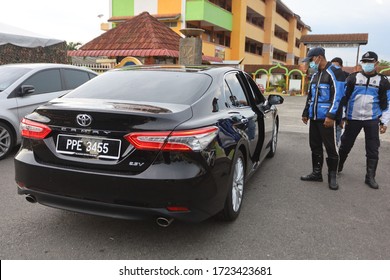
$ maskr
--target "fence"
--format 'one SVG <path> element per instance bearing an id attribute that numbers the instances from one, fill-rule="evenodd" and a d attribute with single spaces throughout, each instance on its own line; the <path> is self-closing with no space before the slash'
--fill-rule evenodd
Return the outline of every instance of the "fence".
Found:
<path id="1" fill-rule="evenodd" d="M 103 73 L 115 68 L 116 64 L 112 63 L 110 64 L 72 64 L 75 66 L 83 67 L 88 68 L 98 73 Z"/>

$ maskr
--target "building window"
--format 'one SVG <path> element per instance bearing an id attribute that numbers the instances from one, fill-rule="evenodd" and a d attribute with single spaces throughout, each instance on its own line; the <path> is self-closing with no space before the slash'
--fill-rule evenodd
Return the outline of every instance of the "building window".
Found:
<path id="1" fill-rule="evenodd" d="M 248 7 L 247 8 L 247 12 L 246 19 L 248 23 L 255 25 L 261 28 L 262 29 L 264 29 L 264 23 L 265 17 L 264 17 L 252 9 Z"/>
<path id="2" fill-rule="evenodd" d="M 230 12 L 232 12 L 232 0 L 209 0 L 209 2 L 214 4 Z"/>
<path id="3" fill-rule="evenodd" d="M 276 11 L 278 14 L 288 21 L 289 19 L 292 15 L 287 11 L 279 4 L 277 4 Z"/>
<path id="4" fill-rule="evenodd" d="M 273 56 L 273 58 L 280 61 L 285 62 L 287 61 L 287 53 L 282 51 L 278 49 L 274 49 Z"/>
<path id="5" fill-rule="evenodd" d="M 216 36 L 215 42 L 216 44 L 223 45 L 223 46 L 230 47 L 230 32 L 226 32 L 220 31 L 218 32 L 214 32 L 215 38 Z"/>
<path id="6" fill-rule="evenodd" d="M 282 40 L 287 42 L 288 40 L 288 32 L 283 29 L 277 25 L 275 25 L 275 27 L 274 36 Z"/>
<path id="7" fill-rule="evenodd" d="M 172 28 L 177 27 L 178 24 L 177 21 L 169 21 L 167 22 L 163 22 L 166 26 Z"/>
<path id="8" fill-rule="evenodd" d="M 295 47 L 298 48 L 300 47 L 300 43 L 301 43 L 300 39 L 296 38 L 295 43 Z"/>
<path id="9" fill-rule="evenodd" d="M 263 48 L 263 44 L 262 43 L 249 38 L 246 38 L 245 49 L 245 51 L 250 53 L 258 55 L 262 55 Z"/>

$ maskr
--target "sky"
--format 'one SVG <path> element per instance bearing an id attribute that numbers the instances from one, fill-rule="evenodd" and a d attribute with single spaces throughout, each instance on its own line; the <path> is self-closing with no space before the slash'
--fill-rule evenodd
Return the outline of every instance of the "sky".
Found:
<path id="1" fill-rule="evenodd" d="M 42 0 L 0 0 L 0 22 L 40 34 L 69 42 L 81 42 L 83 45 L 101 34 L 100 23 L 106 22 L 110 16 L 109 11 L 109 0 L 68 0 L 64 1 Z M 390 6 L 390 0 L 282 0 L 294 13 L 300 16 L 302 21 L 312 29 L 311 34 L 333 34 L 356 33 L 369 33 L 368 44 L 360 47 L 359 60 L 366 51 L 373 51 L 377 53 L 380 60 L 390 61 L 390 30 L 389 26 Z M 329 61 L 337 55 L 344 60 L 344 66 L 354 66 L 356 61 L 357 48 L 326 48 L 326 56 Z"/>
<path id="2" fill-rule="evenodd" d="M 294 0 L 283 0 L 281 1 L 296 14 L 300 16 L 303 22 L 311 27 L 311 34 L 335 34 L 358 33 L 368 33 L 368 44 L 360 46 L 359 59 L 367 51 L 373 51 L 377 53 L 379 60 L 390 61 L 390 30 L 389 26 L 390 6 L 390 0 Z M 326 58 L 330 61 L 333 57 L 338 56 L 342 58 L 344 62 L 344 66 L 355 66 L 357 55 L 357 48 L 325 48 L 326 52 Z"/>

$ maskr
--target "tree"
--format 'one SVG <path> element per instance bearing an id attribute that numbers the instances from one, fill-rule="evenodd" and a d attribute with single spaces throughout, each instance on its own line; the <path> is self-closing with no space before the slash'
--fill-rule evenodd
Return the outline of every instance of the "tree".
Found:
<path id="1" fill-rule="evenodd" d="M 390 66 L 390 62 L 384 60 L 380 60 L 379 65 L 380 66 Z"/>
<path id="2" fill-rule="evenodd" d="M 70 51 L 76 50 L 80 49 L 78 48 L 83 44 L 79 42 L 70 42 L 68 43 L 67 44 L 67 50 L 72 50 Z"/>

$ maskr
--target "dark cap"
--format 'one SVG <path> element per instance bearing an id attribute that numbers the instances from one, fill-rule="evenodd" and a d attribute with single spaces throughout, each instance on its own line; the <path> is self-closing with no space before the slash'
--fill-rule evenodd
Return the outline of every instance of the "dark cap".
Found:
<path id="1" fill-rule="evenodd" d="M 321 56 L 325 57 L 325 49 L 321 47 L 316 47 L 311 49 L 310 49 L 308 53 L 307 52 L 307 57 L 302 60 L 302 62 L 309 62 L 312 58 L 312 57 L 321 55 Z"/>
<path id="2" fill-rule="evenodd" d="M 336 57 L 332 59 L 331 62 L 337 62 L 342 68 L 343 64 L 343 61 L 340 57 Z"/>
<path id="3" fill-rule="evenodd" d="M 369 51 L 364 54 L 363 55 L 361 59 L 361 61 L 371 62 L 375 62 L 378 61 L 378 57 L 376 53 L 371 51 Z"/>

